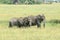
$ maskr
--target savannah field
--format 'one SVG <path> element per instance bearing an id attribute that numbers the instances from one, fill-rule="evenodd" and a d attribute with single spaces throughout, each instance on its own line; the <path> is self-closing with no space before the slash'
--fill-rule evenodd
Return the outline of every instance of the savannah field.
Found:
<path id="1" fill-rule="evenodd" d="M 17 28 L 16 26 L 11 28 L 8 27 L 9 20 L 14 17 L 18 17 L 17 18 L 21 17 L 25 17 L 31 15 L 35 15 L 33 16 L 40 14 L 44 14 L 46 17 L 46 21 L 52 20 L 52 19 L 56 19 L 60 20 L 60 3 L 55 3 L 57 4 L 54 3 L 52 4 L 47 4 L 33 5 L 10 5 L 0 4 L 0 40 L 60 40 L 60 24 L 54 24 L 47 22 L 46 22 L 46 26 L 44 29 L 43 26 L 40 28 L 35 27 L 37 26 L 33 26 L 26 28 Z"/>

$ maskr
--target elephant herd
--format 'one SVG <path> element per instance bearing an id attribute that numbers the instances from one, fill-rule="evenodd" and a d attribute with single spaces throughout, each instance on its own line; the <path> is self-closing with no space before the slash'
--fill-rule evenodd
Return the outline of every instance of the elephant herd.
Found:
<path id="1" fill-rule="evenodd" d="M 25 17 L 15 18 L 11 18 L 13 19 L 9 20 L 9 27 L 17 26 L 18 27 L 28 27 L 32 26 L 37 25 L 37 27 L 41 27 L 41 23 L 43 23 L 43 27 L 45 28 L 45 16 L 43 15 L 39 15 L 35 16 L 31 15 L 32 16 Z"/>

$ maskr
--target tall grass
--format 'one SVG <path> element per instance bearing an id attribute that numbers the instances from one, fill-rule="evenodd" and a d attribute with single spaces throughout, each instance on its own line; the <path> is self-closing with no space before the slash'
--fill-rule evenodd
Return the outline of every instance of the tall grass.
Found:
<path id="1" fill-rule="evenodd" d="M 54 25 L 56 24 L 52 25 L 54 24 L 50 25 L 52 24 L 47 22 L 46 25 L 46 26 L 44 29 L 43 26 L 41 28 L 37 28 L 37 26 L 32 26 L 28 28 L 18 28 L 14 26 L 15 27 L 9 28 L 8 26 L 9 20 L 13 17 L 23 17 L 31 15 L 35 15 L 33 16 L 40 14 L 44 14 L 46 17 L 46 21 L 49 21 L 53 19 L 57 19 L 60 20 L 60 4 L 52 4 L 48 5 L 48 4 L 34 5 L 7 5 L 1 4 L 0 7 L 0 40 L 60 40 L 60 24 Z"/>

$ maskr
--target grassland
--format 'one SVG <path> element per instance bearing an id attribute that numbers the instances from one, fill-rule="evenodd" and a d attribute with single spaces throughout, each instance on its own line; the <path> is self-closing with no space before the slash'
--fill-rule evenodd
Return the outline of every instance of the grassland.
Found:
<path id="1" fill-rule="evenodd" d="M 60 40 L 60 24 L 55 25 L 55 24 L 46 23 L 46 28 L 43 28 L 43 25 L 42 28 L 37 28 L 36 26 L 32 26 L 28 28 L 19 28 L 15 27 L 11 28 L 8 27 L 8 21 L 13 17 L 23 17 L 27 16 L 32 15 L 44 14 L 46 17 L 46 21 L 48 21 L 54 19 L 59 19 L 60 21 L 60 4 L 59 3 L 57 4 L 48 4 L 50 5 L 46 4 L 34 5 L 8 5 L 0 4 L 0 40 Z"/>

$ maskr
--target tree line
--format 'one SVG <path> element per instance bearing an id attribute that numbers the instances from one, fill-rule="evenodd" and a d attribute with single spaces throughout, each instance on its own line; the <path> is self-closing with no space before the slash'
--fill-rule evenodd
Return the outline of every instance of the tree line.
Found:
<path id="1" fill-rule="evenodd" d="M 43 1 L 39 0 L 0 0 L 0 4 L 40 4 L 44 2 L 44 0 Z"/>
<path id="2" fill-rule="evenodd" d="M 52 0 L 52 1 L 49 1 L 49 0 L 0 0 L 0 4 L 41 4 L 41 3 L 46 3 L 46 2 L 50 4 L 54 2 L 58 3 L 57 2 L 60 2 L 60 1 L 54 1 Z M 48 1 L 48 2 L 47 2 Z"/>

